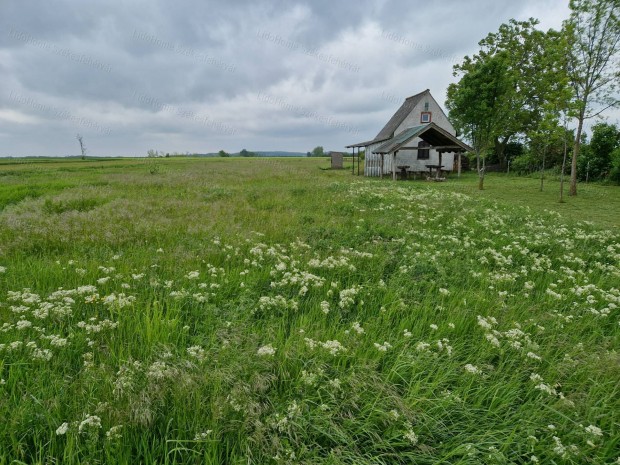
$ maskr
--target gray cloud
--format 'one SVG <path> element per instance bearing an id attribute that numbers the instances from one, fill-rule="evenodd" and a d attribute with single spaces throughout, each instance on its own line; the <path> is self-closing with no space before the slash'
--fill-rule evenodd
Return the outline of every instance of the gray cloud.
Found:
<path id="1" fill-rule="evenodd" d="M 311 1 L 249 0 L 116 1 L 38 0 L 3 0 L 0 9 L 0 156 L 77 154 L 76 133 L 82 133 L 92 155 L 144 155 L 148 149 L 185 152 L 250 149 L 307 151 L 318 145 L 337 150 L 350 143 L 372 138 L 405 98 L 429 87 L 438 102 L 443 103 L 446 87 L 452 80 L 452 64 L 476 50 L 478 40 L 512 17 L 539 16 L 545 27 L 558 27 L 568 8 L 556 0 L 490 0 L 421 2 L 406 0 L 315 0 Z"/>

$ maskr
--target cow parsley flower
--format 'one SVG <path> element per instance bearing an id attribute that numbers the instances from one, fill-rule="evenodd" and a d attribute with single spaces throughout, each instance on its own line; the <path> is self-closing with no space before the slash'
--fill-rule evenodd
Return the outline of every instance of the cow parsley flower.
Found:
<path id="1" fill-rule="evenodd" d="M 275 355 L 276 351 L 276 348 L 275 348 L 270 344 L 263 346 L 258 349 L 257 354 L 260 356 L 271 356 Z"/>
<path id="2" fill-rule="evenodd" d="M 187 279 L 193 280 L 198 279 L 200 275 L 199 271 L 190 271 L 186 276 Z"/>
<path id="3" fill-rule="evenodd" d="M 391 350 L 392 346 L 390 343 L 386 342 L 382 343 L 384 344 L 374 343 L 375 348 L 379 351 L 382 352 L 387 352 L 390 348 Z"/>
<path id="4" fill-rule="evenodd" d="M 64 435 L 67 433 L 69 426 L 70 425 L 66 422 L 63 422 L 56 430 L 56 435 Z"/>
<path id="5" fill-rule="evenodd" d="M 97 416 L 91 415 L 87 415 L 86 419 L 82 421 L 79 425 L 78 429 L 80 433 L 81 433 L 90 428 L 101 428 L 101 418 Z"/>
<path id="6" fill-rule="evenodd" d="M 603 433 L 601 429 L 596 426 L 592 425 L 589 425 L 589 426 L 585 428 L 585 431 L 590 434 L 594 436 L 603 436 Z"/>
<path id="7" fill-rule="evenodd" d="M 464 370 L 472 374 L 481 374 L 482 372 L 479 368 L 471 364 L 467 364 L 464 366 Z"/>

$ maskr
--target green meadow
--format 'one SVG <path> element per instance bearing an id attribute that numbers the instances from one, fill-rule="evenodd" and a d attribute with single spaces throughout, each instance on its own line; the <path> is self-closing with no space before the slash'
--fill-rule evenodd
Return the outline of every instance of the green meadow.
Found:
<path id="1" fill-rule="evenodd" d="M 0 160 L 0 464 L 610 464 L 620 464 L 620 187 L 580 184 L 578 197 L 559 202 L 559 181 L 550 174 L 541 193 L 538 179 L 489 174 L 482 192 L 473 173 L 439 183 L 370 179 L 327 169 L 329 161 L 313 159 L 174 159 Z"/>

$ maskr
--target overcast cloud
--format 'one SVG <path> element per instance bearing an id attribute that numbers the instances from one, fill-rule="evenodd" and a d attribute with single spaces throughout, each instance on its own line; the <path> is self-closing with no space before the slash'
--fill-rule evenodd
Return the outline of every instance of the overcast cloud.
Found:
<path id="1" fill-rule="evenodd" d="M 91 156 L 144 156 L 149 148 L 169 152 L 198 152 L 253 150 L 309 151 L 318 144 L 333 150 L 374 137 L 406 97 L 428 88 L 443 106 L 447 85 L 453 81 L 452 64 L 477 50 L 477 41 L 511 18 L 539 17 L 542 28 L 559 27 L 568 14 L 567 0 L 440 0 L 432 2 L 416 0 L 317 0 L 309 1 L 259 0 L 100 1 L 59 0 L 0 0 L 0 156 L 65 155 L 80 153 L 75 134 L 81 133 Z"/>

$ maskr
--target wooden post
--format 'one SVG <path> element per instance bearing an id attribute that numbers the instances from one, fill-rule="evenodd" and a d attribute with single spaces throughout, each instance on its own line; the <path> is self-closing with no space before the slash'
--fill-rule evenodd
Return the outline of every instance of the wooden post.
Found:
<path id="1" fill-rule="evenodd" d="M 356 173 L 355 172 L 355 147 L 353 147 L 352 150 L 352 174 Z"/>
<path id="2" fill-rule="evenodd" d="M 380 155 L 381 162 L 380 169 L 380 176 L 381 180 L 383 178 L 384 162 L 384 155 L 382 152 Z"/>
<path id="3" fill-rule="evenodd" d="M 359 177 L 360 173 L 360 149 L 358 146 L 358 159 L 357 174 Z"/>
<path id="4" fill-rule="evenodd" d="M 442 153 L 440 150 L 438 153 L 438 166 L 436 174 L 436 179 L 439 179 L 439 175 L 441 171 L 442 159 Z"/>
<path id="5" fill-rule="evenodd" d="M 392 177 L 393 181 L 396 181 L 396 156 L 398 151 L 394 151 L 396 152 L 393 152 L 392 169 Z"/>
<path id="6" fill-rule="evenodd" d="M 458 152 L 458 176 L 456 177 L 460 178 L 461 174 L 461 152 Z"/>

